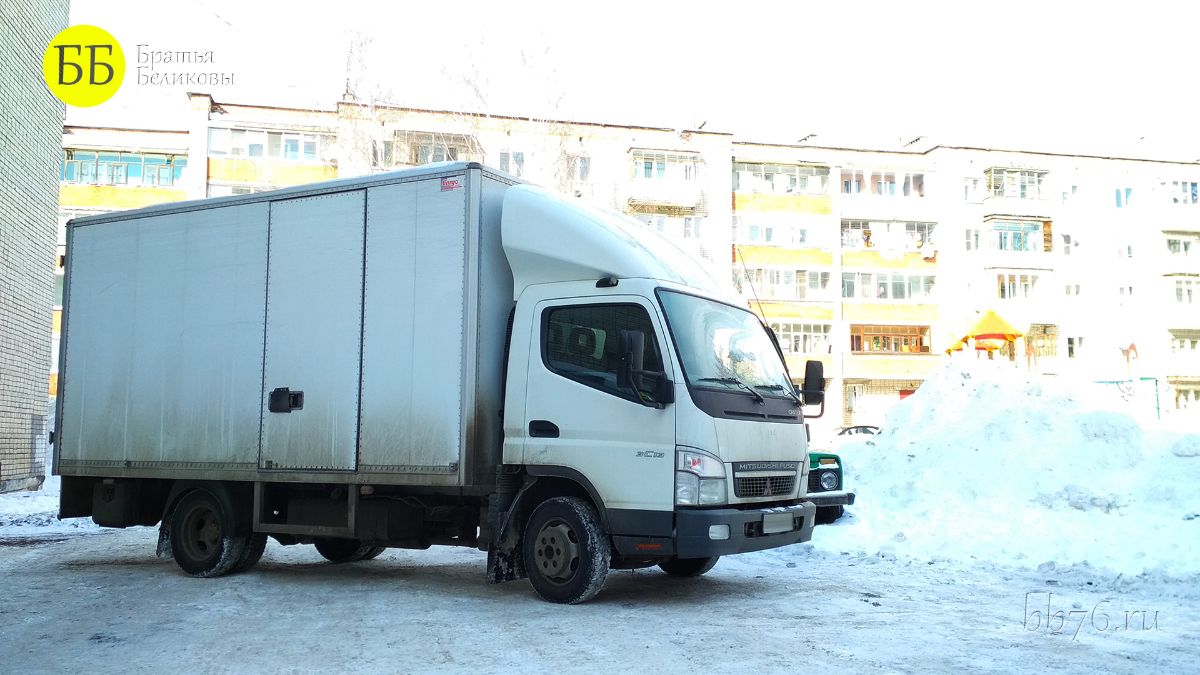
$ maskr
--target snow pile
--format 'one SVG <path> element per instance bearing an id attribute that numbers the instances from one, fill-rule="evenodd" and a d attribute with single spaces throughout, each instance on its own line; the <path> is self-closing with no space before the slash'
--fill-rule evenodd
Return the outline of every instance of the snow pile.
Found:
<path id="1" fill-rule="evenodd" d="M 841 448 L 850 486 L 859 500 L 837 524 L 816 529 L 812 543 L 820 550 L 892 554 L 923 558 L 980 559 L 1005 564 L 1085 564 L 1126 574 L 1156 572 L 1174 576 L 1200 572 L 1200 435 L 1144 428 L 1119 408 L 1122 401 L 1100 386 L 1032 376 L 991 363 L 948 363 L 930 376 L 916 393 L 894 407 L 880 436 Z"/>
<path id="2" fill-rule="evenodd" d="M 90 518 L 74 518 L 60 521 L 57 517 L 61 479 L 55 475 L 47 478 L 40 491 L 24 491 L 0 494 L 0 536 L 8 534 L 18 534 L 22 535 L 99 529 Z"/>

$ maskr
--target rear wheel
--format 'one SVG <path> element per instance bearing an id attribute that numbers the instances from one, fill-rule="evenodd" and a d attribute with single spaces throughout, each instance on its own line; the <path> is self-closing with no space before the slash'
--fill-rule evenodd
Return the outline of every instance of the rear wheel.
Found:
<path id="1" fill-rule="evenodd" d="M 374 546 L 376 547 L 371 547 L 369 551 L 360 559 L 364 561 L 371 560 L 378 557 L 380 555 L 386 550 L 386 547 L 378 546 Z"/>
<path id="2" fill-rule="evenodd" d="M 207 490 L 199 489 L 186 494 L 175 508 L 171 521 L 171 544 L 172 554 L 179 567 L 187 574 L 197 577 L 216 577 L 235 571 L 245 558 L 250 536 L 234 534 L 234 519 L 217 497 Z"/>
<path id="3" fill-rule="evenodd" d="M 711 570 L 719 560 L 719 556 L 703 558 L 690 558 L 682 559 L 673 557 L 659 564 L 660 568 L 668 575 L 678 577 L 693 577 L 700 576 Z"/>
<path id="4" fill-rule="evenodd" d="M 314 541 L 317 551 L 330 562 L 337 563 L 355 562 L 376 557 L 383 551 L 383 547 L 377 547 L 367 544 L 355 539 L 331 538 L 321 538 Z"/>
<path id="5" fill-rule="evenodd" d="M 244 555 L 235 567 L 234 572 L 240 572 L 250 569 L 258 563 L 264 553 L 267 541 L 267 534 L 255 533 L 249 535 Z"/>
<path id="6" fill-rule="evenodd" d="M 816 511 L 815 523 L 821 525 L 833 523 L 843 515 L 845 508 L 841 505 L 836 506 L 818 507 Z"/>
<path id="7" fill-rule="evenodd" d="M 611 546 L 591 505 L 577 497 L 557 497 L 545 501 L 534 510 L 527 523 L 523 536 L 522 553 L 531 584 L 542 598 L 551 602 L 566 604 L 577 604 L 593 598 L 603 587 L 610 565 Z"/>

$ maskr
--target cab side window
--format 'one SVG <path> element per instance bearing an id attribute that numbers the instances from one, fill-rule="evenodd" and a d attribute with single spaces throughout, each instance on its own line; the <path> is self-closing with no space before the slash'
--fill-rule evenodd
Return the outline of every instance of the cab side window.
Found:
<path id="1" fill-rule="evenodd" d="M 620 349 L 622 331 L 640 332 L 645 336 L 642 372 L 663 372 L 661 351 L 648 313 L 642 306 L 635 304 L 591 304 L 585 305 L 552 307 L 545 310 L 542 316 L 542 349 L 543 361 L 549 370 L 559 375 L 616 396 L 634 401 L 649 401 L 657 378 L 652 375 L 634 378 L 634 386 L 618 386 L 618 371 L 622 364 Z"/>

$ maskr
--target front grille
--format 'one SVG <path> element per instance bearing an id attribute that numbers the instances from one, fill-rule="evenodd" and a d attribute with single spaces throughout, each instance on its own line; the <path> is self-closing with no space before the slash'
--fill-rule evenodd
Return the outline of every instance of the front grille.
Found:
<path id="1" fill-rule="evenodd" d="M 790 495 L 795 485 L 795 474 L 786 476 L 754 477 L 738 477 L 734 479 L 735 496 L 739 498 L 751 498 L 767 496 L 785 496 Z"/>

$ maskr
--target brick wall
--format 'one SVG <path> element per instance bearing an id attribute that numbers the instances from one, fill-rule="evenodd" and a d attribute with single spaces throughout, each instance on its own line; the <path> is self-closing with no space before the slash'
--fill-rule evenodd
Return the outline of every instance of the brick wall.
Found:
<path id="1" fill-rule="evenodd" d="M 41 486 L 48 454 L 45 422 L 47 410 L 59 172 L 63 107 L 46 89 L 41 74 L 42 53 L 50 39 L 68 23 L 67 0 L 0 0 L 0 133 L 0 492 Z"/>

